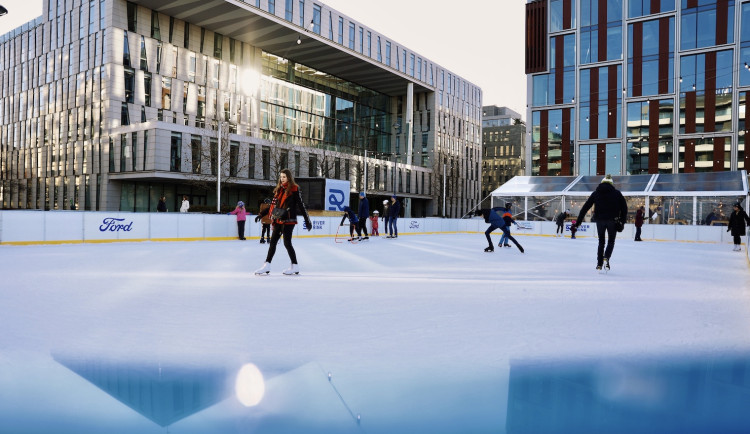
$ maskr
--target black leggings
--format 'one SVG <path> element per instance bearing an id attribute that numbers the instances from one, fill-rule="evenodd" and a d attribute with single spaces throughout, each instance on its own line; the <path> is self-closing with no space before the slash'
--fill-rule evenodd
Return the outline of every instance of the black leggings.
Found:
<path id="1" fill-rule="evenodd" d="M 741 236 L 735 235 L 734 238 L 734 245 L 740 245 L 741 243 Z"/>
<path id="2" fill-rule="evenodd" d="M 262 228 L 261 237 L 262 239 L 265 235 L 266 238 L 270 238 L 270 232 L 271 234 L 270 226 L 272 225 L 268 224 L 262 224 Z"/>
<path id="3" fill-rule="evenodd" d="M 556 235 L 557 233 L 564 234 L 564 225 L 562 224 L 557 224 Z"/>
<path id="4" fill-rule="evenodd" d="M 359 220 L 358 224 L 358 228 L 364 235 L 366 237 L 368 236 L 367 227 L 367 221 L 364 217 L 363 219 Z"/>
<path id="5" fill-rule="evenodd" d="M 602 264 L 604 258 L 611 258 L 615 242 L 617 232 L 616 227 L 616 222 L 612 219 L 607 220 L 598 220 L 596 223 L 597 227 L 598 239 L 597 261 L 598 265 Z M 605 248 L 605 233 L 607 238 L 606 249 Z"/>
<path id="6" fill-rule="evenodd" d="M 490 234 L 496 229 L 500 228 L 510 241 L 514 243 L 519 249 L 519 250 L 524 251 L 520 245 L 514 237 L 510 234 L 510 230 L 507 225 L 501 228 L 493 224 L 491 224 L 485 232 L 486 237 L 490 247 L 492 248 L 493 246 Z"/>
<path id="7" fill-rule="evenodd" d="M 283 233 L 284 245 L 289 255 L 292 264 L 297 264 L 297 260 L 295 251 L 292 245 L 292 236 L 296 225 L 292 224 L 287 225 L 285 224 L 275 224 L 274 222 L 267 255 L 265 262 L 271 263 L 276 251 L 276 246 Z"/>

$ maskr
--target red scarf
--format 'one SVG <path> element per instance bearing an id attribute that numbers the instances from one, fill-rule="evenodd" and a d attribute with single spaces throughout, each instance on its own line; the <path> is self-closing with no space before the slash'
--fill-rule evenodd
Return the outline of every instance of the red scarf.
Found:
<path id="1" fill-rule="evenodd" d="M 272 202 L 271 206 L 269 210 L 269 216 L 273 212 L 274 208 L 278 207 L 283 208 L 287 200 L 294 192 L 298 191 L 298 188 L 295 184 L 291 189 L 287 189 L 289 183 L 283 183 L 282 188 L 278 190 Z M 296 221 L 292 222 L 286 222 L 282 220 L 276 220 L 277 223 L 292 224 L 296 224 Z"/>

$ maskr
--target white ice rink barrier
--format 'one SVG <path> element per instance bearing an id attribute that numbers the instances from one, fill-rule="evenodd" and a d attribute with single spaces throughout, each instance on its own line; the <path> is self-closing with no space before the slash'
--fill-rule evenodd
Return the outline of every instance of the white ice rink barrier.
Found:
<path id="1" fill-rule="evenodd" d="M 39 244 L 132 241 L 164 241 L 215 240 L 232 239 L 237 237 L 236 217 L 231 215 L 180 213 L 151 213 L 11 210 L 0 212 L 0 244 Z M 642 229 L 642 239 L 649 240 L 732 243 L 732 236 L 722 226 L 698 226 L 645 224 Z M 481 218 L 463 219 L 419 218 L 398 218 L 397 225 L 399 235 L 442 233 L 483 233 L 488 226 Z M 318 217 L 312 216 L 313 230 L 307 232 L 300 217 L 294 236 L 335 236 L 342 217 Z M 515 235 L 553 236 L 556 231 L 555 222 L 519 221 L 519 226 L 511 228 Z M 254 216 L 249 216 L 245 230 L 246 238 L 260 237 L 261 224 L 254 222 Z M 595 224 L 585 223 L 580 226 L 577 237 L 595 237 Z M 635 229 L 632 224 L 627 224 L 623 233 L 617 237 L 633 239 Z M 379 224 L 381 237 L 387 233 L 385 221 L 381 218 Z M 570 236 L 570 223 L 565 224 L 565 236 Z M 340 233 L 348 233 L 348 227 L 342 227 Z M 368 221 L 368 234 L 372 223 Z"/>

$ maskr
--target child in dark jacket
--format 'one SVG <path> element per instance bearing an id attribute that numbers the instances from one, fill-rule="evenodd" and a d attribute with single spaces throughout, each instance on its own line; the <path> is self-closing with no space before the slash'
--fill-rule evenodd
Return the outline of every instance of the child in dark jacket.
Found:
<path id="1" fill-rule="evenodd" d="M 576 239 L 575 234 L 577 230 L 576 224 L 576 220 L 572 220 L 570 225 L 571 239 Z"/>

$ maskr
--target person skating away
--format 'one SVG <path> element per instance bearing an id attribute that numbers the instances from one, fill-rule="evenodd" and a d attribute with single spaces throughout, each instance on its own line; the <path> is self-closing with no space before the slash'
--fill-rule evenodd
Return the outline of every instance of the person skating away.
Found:
<path id="1" fill-rule="evenodd" d="M 356 229 L 357 235 L 356 242 L 362 239 L 360 226 L 358 218 L 351 208 L 347 206 L 343 207 L 344 213 L 341 221 L 339 226 L 343 226 L 346 219 L 349 219 L 350 224 L 349 225 L 350 238 L 347 240 L 350 242 L 354 241 L 354 232 Z"/>
<path id="2" fill-rule="evenodd" d="M 634 241 L 642 241 L 641 236 L 642 227 L 644 223 L 645 210 L 644 206 L 640 206 L 636 212 L 635 220 L 634 225 L 635 223 L 636 231 Z"/>
<path id="3" fill-rule="evenodd" d="M 564 226 L 565 220 L 569 215 L 569 210 L 565 210 L 561 212 L 556 216 L 556 226 L 557 224 L 556 232 L 556 236 L 563 237 L 564 235 Z"/>
<path id="4" fill-rule="evenodd" d="M 484 218 L 485 222 L 491 224 L 485 232 L 485 235 L 489 245 L 484 251 L 493 253 L 494 249 L 490 234 L 497 229 L 501 229 L 503 232 L 508 234 L 508 239 L 514 243 L 522 253 L 525 252 L 523 248 L 511 234 L 507 226 L 503 217 L 505 213 L 510 211 L 511 203 L 506 203 L 506 207 L 497 207 L 490 209 L 481 209 L 476 211 L 475 215 L 480 215 Z"/>
<path id="5" fill-rule="evenodd" d="M 370 219 L 372 223 L 372 236 L 379 236 L 379 223 L 378 221 L 379 213 L 378 209 L 373 212 L 373 216 Z"/>
<path id="6" fill-rule="evenodd" d="M 590 196 L 581 209 L 575 224 L 576 230 L 584 220 L 586 213 L 594 205 L 593 219 L 596 223 L 598 239 L 597 258 L 597 271 L 603 268 L 610 269 L 610 261 L 613 251 L 617 232 L 622 231 L 627 214 L 627 204 L 621 192 L 615 188 L 612 177 L 608 173 Z M 605 236 L 607 241 L 605 250 Z"/>
<path id="7" fill-rule="evenodd" d="M 267 241 L 271 242 L 270 241 L 272 220 L 270 214 L 266 213 L 263 217 L 260 217 L 264 210 L 266 211 L 270 208 L 271 204 L 271 199 L 266 198 L 260 206 L 259 217 L 255 218 L 256 223 L 260 220 L 262 227 L 261 232 L 260 243 L 263 244 Z"/>
<path id="8" fill-rule="evenodd" d="M 183 198 L 181 205 L 180 212 L 183 213 L 187 213 L 190 207 L 188 199 L 188 197 L 184 195 Z"/>
<path id="9" fill-rule="evenodd" d="M 243 201 L 239 201 L 235 209 L 226 215 L 236 215 L 238 231 L 238 240 L 246 240 L 244 235 L 245 229 L 246 217 L 248 214 Z"/>
<path id="10" fill-rule="evenodd" d="M 571 239 L 576 239 L 575 235 L 576 231 L 577 233 L 576 220 L 572 220 L 570 228 L 571 235 Z"/>
<path id="11" fill-rule="evenodd" d="M 362 239 L 366 240 L 369 239 L 367 228 L 367 221 L 369 217 L 369 202 L 366 196 L 366 192 L 359 192 L 359 200 L 360 198 L 358 213 L 359 229 L 358 233 L 362 233 L 364 235 Z"/>
<path id="12" fill-rule="evenodd" d="M 511 224 L 519 225 L 516 222 L 512 217 L 511 212 L 507 210 L 503 215 L 503 219 L 505 223 L 505 225 L 508 229 L 508 231 L 503 231 L 503 234 L 501 236 L 499 244 L 498 242 L 498 247 L 504 246 L 505 247 L 510 248 L 509 240 Z"/>
<path id="13" fill-rule="evenodd" d="M 398 238 L 397 222 L 399 215 L 401 207 L 400 203 L 397 199 L 396 194 L 391 197 L 391 202 L 388 208 L 388 219 L 389 235 L 385 238 Z"/>
<path id="14" fill-rule="evenodd" d="M 282 273 L 286 275 L 299 274 L 299 269 L 296 254 L 292 244 L 292 238 L 298 214 L 302 215 L 308 232 L 312 229 L 312 224 L 300 194 L 298 186 L 295 182 L 291 171 L 285 168 L 280 171 L 278 183 L 274 190 L 274 197 L 269 208 L 256 218 L 269 214 L 272 218 L 272 231 L 266 259 L 262 267 L 255 271 L 255 275 L 269 275 L 271 268 L 271 263 L 276 251 L 277 244 L 283 233 L 284 243 L 292 265 Z"/>
<path id="15" fill-rule="evenodd" d="M 741 237 L 746 234 L 745 226 L 750 224 L 750 218 L 738 201 L 733 206 L 733 211 L 730 215 L 729 219 L 727 232 L 730 232 L 734 239 L 734 246 L 733 251 L 741 251 Z"/>

